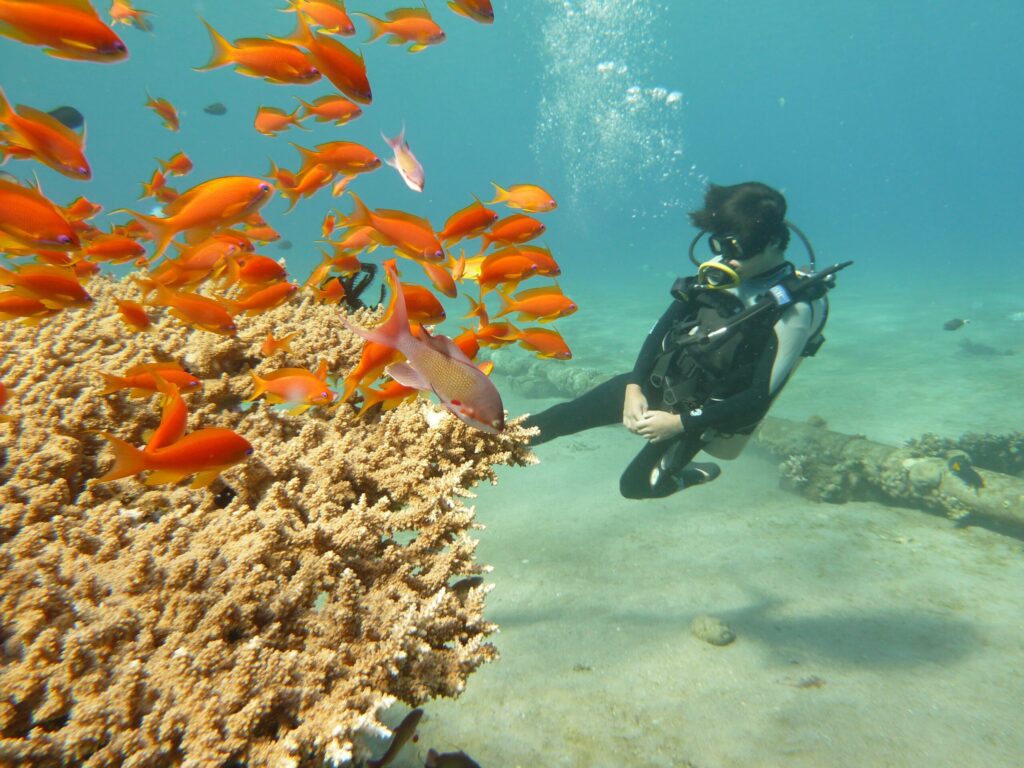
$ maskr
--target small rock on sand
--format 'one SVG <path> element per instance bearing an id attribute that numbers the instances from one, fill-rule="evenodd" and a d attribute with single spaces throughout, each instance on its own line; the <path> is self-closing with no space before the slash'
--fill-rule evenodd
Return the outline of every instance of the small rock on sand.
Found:
<path id="1" fill-rule="evenodd" d="M 692 634 L 699 639 L 707 643 L 718 646 L 724 646 L 733 642 L 736 636 L 729 626 L 718 618 L 706 615 L 699 615 L 692 620 L 690 629 Z"/>

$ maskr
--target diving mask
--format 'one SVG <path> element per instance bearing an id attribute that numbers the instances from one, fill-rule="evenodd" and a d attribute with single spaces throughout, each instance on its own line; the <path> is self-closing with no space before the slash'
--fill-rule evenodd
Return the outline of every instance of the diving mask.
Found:
<path id="1" fill-rule="evenodd" d="M 738 261 L 743 261 L 746 257 L 737 237 L 733 235 L 719 235 L 711 234 L 708 239 L 708 243 L 713 254 L 721 257 L 723 261 L 731 260 Z"/>

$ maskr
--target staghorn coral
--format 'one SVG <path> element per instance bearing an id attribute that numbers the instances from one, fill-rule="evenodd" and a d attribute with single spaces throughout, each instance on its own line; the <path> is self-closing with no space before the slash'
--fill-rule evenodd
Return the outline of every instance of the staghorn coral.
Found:
<path id="1" fill-rule="evenodd" d="M 360 341 L 339 328 L 337 310 L 306 299 L 244 321 L 236 339 L 193 331 L 163 317 L 148 334 L 128 334 L 114 313 L 113 296 L 133 293 L 127 284 L 97 277 L 88 286 L 97 303 L 90 311 L 65 311 L 37 328 L 5 323 L 0 374 L 13 396 L 6 410 L 16 419 L 0 429 L 0 764 L 83 765 L 215 766 L 241 760 L 250 765 L 295 766 L 325 758 L 344 764 L 362 755 L 358 733 L 378 729 L 377 712 L 397 698 L 414 705 L 430 697 L 458 695 L 468 675 L 497 652 L 485 639 L 496 628 L 482 617 L 485 586 L 450 591 L 449 580 L 485 570 L 474 559 L 474 512 L 464 501 L 474 483 L 495 479 L 493 464 L 527 464 L 531 459 L 515 422 L 500 436 L 485 435 L 448 416 L 430 427 L 418 401 L 369 419 L 357 419 L 351 406 L 292 417 L 261 404 L 244 411 L 235 405 L 252 390 L 248 367 L 274 368 L 286 358 L 263 362 L 257 352 L 266 333 L 298 330 L 289 364 L 312 367 L 323 357 L 333 372 L 345 372 L 357 359 Z M 217 425 L 237 430 L 255 446 L 254 456 L 208 489 L 144 485 L 135 477 L 104 485 L 89 482 L 108 468 L 111 453 L 91 430 L 105 429 L 136 443 L 159 421 L 156 400 L 102 395 L 101 370 L 115 372 L 154 358 L 180 360 L 205 382 L 202 391 L 189 395 L 189 429 Z M 372 324 L 373 314 L 364 310 L 355 320 Z M 237 493 L 225 506 L 225 484 Z"/>

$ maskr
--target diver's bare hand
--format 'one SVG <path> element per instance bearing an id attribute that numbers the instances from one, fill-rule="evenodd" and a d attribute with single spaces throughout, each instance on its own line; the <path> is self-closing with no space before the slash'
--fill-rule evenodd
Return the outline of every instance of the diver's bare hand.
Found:
<path id="1" fill-rule="evenodd" d="M 678 415 L 663 411 L 650 410 L 645 413 L 638 426 L 634 431 L 652 443 L 660 442 L 675 437 L 683 432 L 682 422 Z"/>
<path id="2" fill-rule="evenodd" d="M 626 384 L 623 412 L 623 425 L 630 431 L 634 433 L 638 433 L 638 428 L 644 417 L 647 412 L 648 404 L 646 398 L 643 394 L 640 386 L 636 384 Z"/>

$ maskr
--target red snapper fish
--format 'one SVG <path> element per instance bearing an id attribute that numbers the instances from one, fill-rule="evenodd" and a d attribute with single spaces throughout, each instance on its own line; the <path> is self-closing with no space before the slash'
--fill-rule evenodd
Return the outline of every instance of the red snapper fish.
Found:
<path id="1" fill-rule="evenodd" d="M 491 379 L 479 369 L 451 339 L 441 335 L 416 337 L 411 332 L 403 293 L 393 259 L 384 264 L 394 291 L 390 310 L 384 322 L 374 330 L 359 328 L 342 319 L 345 326 L 365 340 L 396 349 L 406 357 L 406 361 L 390 364 L 384 371 L 402 385 L 423 391 L 432 391 L 446 408 L 467 424 L 490 434 L 496 434 L 504 428 L 504 411 L 500 394 Z"/>

